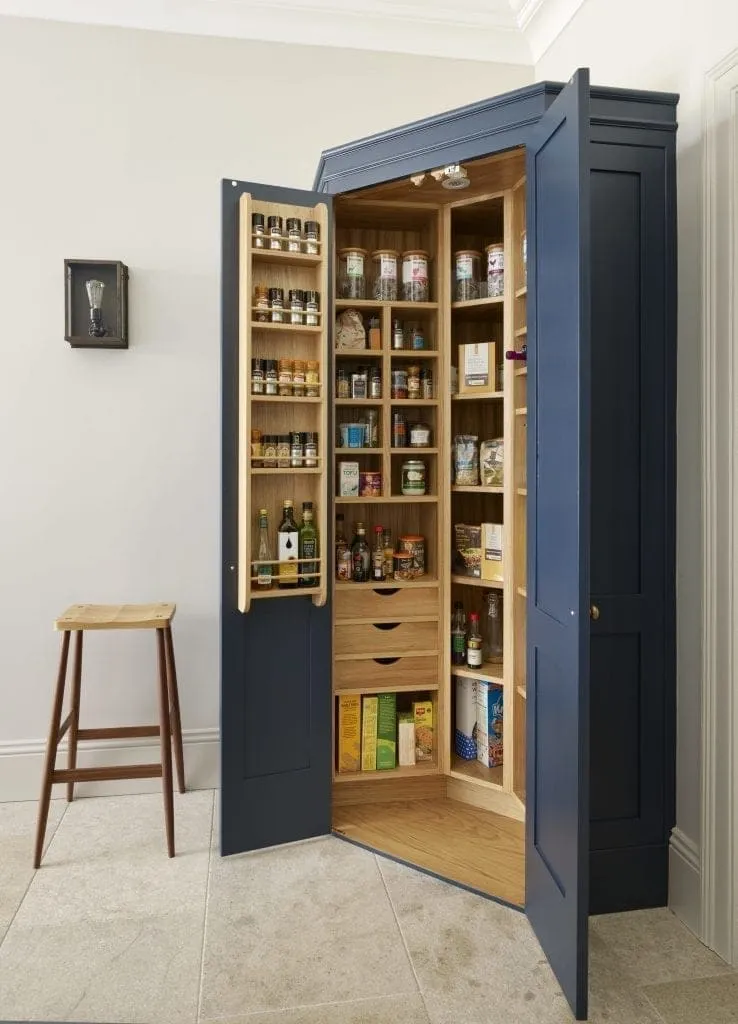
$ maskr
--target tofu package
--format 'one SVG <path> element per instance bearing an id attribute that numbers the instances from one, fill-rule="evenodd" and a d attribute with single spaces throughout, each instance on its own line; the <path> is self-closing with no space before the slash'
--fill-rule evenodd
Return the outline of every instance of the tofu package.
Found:
<path id="1" fill-rule="evenodd" d="M 339 497 L 359 497 L 359 463 L 356 461 L 339 461 Z"/>
<path id="2" fill-rule="evenodd" d="M 503 690 L 498 685 L 480 680 L 477 684 L 477 760 L 489 768 L 503 766 Z"/>
<path id="3" fill-rule="evenodd" d="M 455 708 L 456 714 L 454 745 L 456 755 L 465 760 L 475 760 L 477 756 L 477 681 L 470 678 L 456 678 Z"/>

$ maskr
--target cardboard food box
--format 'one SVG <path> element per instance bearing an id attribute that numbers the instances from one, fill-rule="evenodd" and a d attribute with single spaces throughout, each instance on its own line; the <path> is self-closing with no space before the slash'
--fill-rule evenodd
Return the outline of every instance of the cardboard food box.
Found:
<path id="1" fill-rule="evenodd" d="M 339 461 L 339 497 L 359 497 L 359 465 L 358 461 Z"/>
<path id="2" fill-rule="evenodd" d="M 378 696 L 364 696 L 362 700 L 362 729 L 361 752 L 361 771 L 375 771 L 377 764 L 377 735 L 378 713 Z"/>
<path id="3" fill-rule="evenodd" d="M 482 529 L 481 525 L 462 524 L 454 525 L 454 537 L 453 570 L 455 574 L 478 578 L 481 578 L 482 554 Z"/>
<path id="4" fill-rule="evenodd" d="M 456 686 L 456 697 L 455 708 L 456 712 L 455 733 L 455 752 L 457 756 L 466 760 L 476 760 L 477 754 L 477 681 L 473 679 L 460 677 L 455 680 Z"/>
<path id="5" fill-rule="evenodd" d="M 500 767 L 503 763 L 503 689 L 497 685 L 480 680 L 477 684 L 477 760 L 487 767 Z"/>
<path id="6" fill-rule="evenodd" d="M 397 742 L 397 726 L 396 693 L 383 693 L 378 696 L 378 708 L 376 770 L 389 770 L 396 768 Z"/>
<path id="7" fill-rule="evenodd" d="M 412 712 L 404 712 L 399 715 L 398 724 L 398 760 L 399 766 L 410 766 L 416 764 L 415 753 L 415 726 L 414 717 Z"/>
<path id="8" fill-rule="evenodd" d="M 461 394 L 472 392 L 492 392 L 496 391 L 495 376 L 496 365 L 495 360 L 495 342 L 483 342 L 472 344 L 459 344 L 459 390 Z"/>
<path id="9" fill-rule="evenodd" d="M 503 580 L 504 574 L 503 546 L 504 542 L 503 524 L 483 523 L 480 528 L 482 533 L 481 540 L 482 555 L 481 568 L 481 578 L 485 580 Z"/>
<path id="10" fill-rule="evenodd" d="M 434 761 L 434 740 L 433 705 L 431 701 L 412 702 L 415 731 L 415 746 L 416 762 Z"/>
<path id="11" fill-rule="evenodd" d="M 358 772 L 361 768 L 361 697 L 352 695 L 339 696 L 338 721 L 338 773 Z"/>

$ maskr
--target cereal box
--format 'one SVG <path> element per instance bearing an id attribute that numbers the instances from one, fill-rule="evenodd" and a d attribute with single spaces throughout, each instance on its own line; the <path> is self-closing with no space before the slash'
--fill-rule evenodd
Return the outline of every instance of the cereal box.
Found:
<path id="1" fill-rule="evenodd" d="M 454 745 L 457 756 L 466 760 L 475 760 L 477 756 L 477 681 L 469 678 L 456 678 L 456 698 L 455 707 L 456 711 L 455 740 Z"/>
<path id="2" fill-rule="evenodd" d="M 377 766 L 377 735 L 378 713 L 378 696 L 367 696 L 362 698 L 362 730 L 361 753 L 361 771 L 375 771 Z"/>
<path id="3" fill-rule="evenodd" d="M 378 711 L 376 753 L 376 770 L 383 770 L 394 769 L 396 765 L 397 741 L 397 726 L 396 693 L 383 693 L 378 696 Z"/>
<path id="4" fill-rule="evenodd" d="M 399 714 L 398 725 L 398 762 L 400 766 L 409 766 L 416 764 L 415 751 L 415 726 L 414 717 L 412 712 L 404 712 Z"/>
<path id="5" fill-rule="evenodd" d="M 346 695 L 339 697 L 338 720 L 338 773 L 358 772 L 361 767 L 361 732 L 360 728 L 361 712 L 361 700 L 359 696 Z"/>
<path id="6" fill-rule="evenodd" d="M 503 762 L 503 692 L 500 687 L 492 683 L 480 680 L 477 684 L 477 760 L 487 767 L 500 767 Z"/>
<path id="7" fill-rule="evenodd" d="M 434 739 L 433 706 L 432 701 L 419 701 L 412 704 L 415 732 L 415 746 L 416 762 L 430 761 L 434 760 Z"/>

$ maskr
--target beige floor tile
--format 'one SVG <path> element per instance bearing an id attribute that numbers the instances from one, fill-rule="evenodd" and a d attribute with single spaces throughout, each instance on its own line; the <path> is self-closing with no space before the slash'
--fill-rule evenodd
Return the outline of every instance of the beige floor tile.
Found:
<path id="1" fill-rule="evenodd" d="M 662 1024 L 661 1019 L 643 993 L 624 968 L 619 960 L 596 934 L 591 933 L 589 949 L 589 1021 L 593 1024 Z"/>
<path id="2" fill-rule="evenodd" d="M 202 938 L 202 912 L 172 913 L 155 917 L 118 916 L 112 923 L 91 919 L 77 923 L 69 921 L 62 925 L 19 926 L 17 917 L 0 949 L 0 1017 L 7 1019 L 96 1021 L 135 1024 L 179 1024 L 196 1021 Z"/>
<path id="3" fill-rule="evenodd" d="M 0 943 L 18 909 L 34 876 L 32 860 L 38 806 L 36 802 L 19 802 L 15 803 L 0 803 Z M 65 812 L 67 802 L 55 799 L 51 804 L 46 835 L 47 848 Z"/>
<path id="4" fill-rule="evenodd" d="M 325 1004 L 252 1014 L 245 1017 L 223 1019 L 216 1024 L 430 1024 L 420 995 L 406 995 L 339 1003 Z"/>
<path id="5" fill-rule="evenodd" d="M 211 1018 L 406 993 L 417 994 L 417 986 L 373 855 L 333 838 L 227 858 L 213 858 L 206 927 L 201 1018 Z"/>
<path id="6" fill-rule="evenodd" d="M 607 915 L 592 918 L 590 923 L 591 931 L 604 941 L 637 985 L 645 985 L 717 975 L 731 970 L 718 956 L 708 949 L 666 908 Z"/>
<path id="7" fill-rule="evenodd" d="M 738 1020 L 738 974 L 733 973 L 729 975 L 648 986 L 644 991 L 661 1015 L 665 1024 L 736 1024 Z"/>

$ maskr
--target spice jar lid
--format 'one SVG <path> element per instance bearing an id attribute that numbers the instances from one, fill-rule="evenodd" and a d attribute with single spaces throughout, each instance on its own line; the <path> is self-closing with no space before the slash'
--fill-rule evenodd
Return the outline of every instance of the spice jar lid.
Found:
<path id="1" fill-rule="evenodd" d="M 301 230 L 301 218 L 287 218 L 286 225 L 288 229 L 294 229 Z"/>
<path id="2" fill-rule="evenodd" d="M 348 246 L 337 251 L 339 256 L 351 254 L 356 254 L 364 256 L 368 254 L 368 250 L 357 246 Z"/>
<path id="3" fill-rule="evenodd" d="M 277 360 L 273 359 L 265 359 L 266 370 L 272 370 L 276 369 L 277 365 Z"/>
<path id="4" fill-rule="evenodd" d="M 306 365 L 308 370 L 315 370 L 319 369 L 319 361 L 315 360 L 307 360 Z"/>
<path id="5" fill-rule="evenodd" d="M 263 226 L 265 222 L 264 214 L 259 213 L 252 213 L 252 226 Z"/>
<path id="6" fill-rule="evenodd" d="M 412 249 L 403 252 L 403 260 L 409 257 L 418 256 L 428 258 L 429 254 L 427 251 L 418 249 Z"/>
<path id="7" fill-rule="evenodd" d="M 285 368 L 285 369 L 293 367 L 293 360 L 284 358 L 278 360 L 278 364 L 280 368 Z"/>
<path id="8" fill-rule="evenodd" d="M 312 290 L 307 290 L 303 292 L 304 296 L 305 303 L 312 302 L 319 304 L 320 296 L 320 292 Z"/>
<path id="9" fill-rule="evenodd" d="M 270 227 L 277 226 L 281 226 L 283 222 L 281 217 L 277 215 L 270 215 L 268 218 L 268 224 Z"/>
<path id="10" fill-rule="evenodd" d="M 256 428 L 251 428 L 251 440 L 256 441 L 262 439 L 262 433 L 260 429 Z"/>
<path id="11" fill-rule="evenodd" d="M 454 259 L 462 256 L 469 256 L 481 258 L 481 251 L 477 250 L 469 249 L 459 250 L 454 253 Z"/>
<path id="12" fill-rule="evenodd" d="M 485 246 L 485 252 L 495 251 L 499 251 L 504 249 L 504 244 L 500 242 L 496 243 L 491 243 Z"/>
<path id="13" fill-rule="evenodd" d="M 313 431 L 309 431 L 304 433 L 304 437 L 305 443 L 317 443 L 318 433 Z"/>
<path id="14" fill-rule="evenodd" d="M 319 234 L 320 228 L 319 222 L 311 220 L 306 220 L 304 224 L 305 231 L 311 231 Z"/>
<path id="15" fill-rule="evenodd" d="M 277 298 L 279 299 L 283 299 L 284 293 L 284 289 L 275 287 L 273 288 L 269 288 L 269 299 L 273 300 Z"/>
<path id="16" fill-rule="evenodd" d="M 264 367 L 265 360 L 261 358 L 252 358 L 251 362 L 252 368 L 257 369 L 263 369 Z"/>
<path id="17" fill-rule="evenodd" d="M 289 298 L 290 302 L 294 301 L 298 301 L 302 302 L 304 294 L 302 289 L 289 289 Z"/>
<path id="18" fill-rule="evenodd" d="M 399 254 L 398 251 L 390 248 L 386 248 L 374 250 L 371 255 L 373 259 L 380 256 L 388 256 L 393 258 L 397 258 Z"/>

